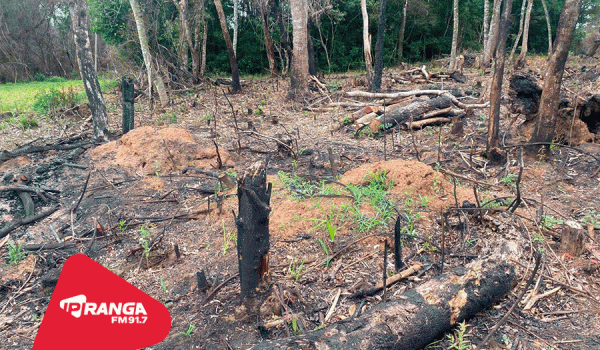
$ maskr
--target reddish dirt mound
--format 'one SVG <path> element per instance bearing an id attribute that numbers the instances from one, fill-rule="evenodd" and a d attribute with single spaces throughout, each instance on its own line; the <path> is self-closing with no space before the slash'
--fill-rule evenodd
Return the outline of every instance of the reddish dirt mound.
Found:
<path id="1" fill-rule="evenodd" d="M 133 129 L 120 139 L 97 147 L 90 152 L 90 157 L 98 163 L 94 165 L 98 168 L 105 168 L 118 165 L 132 171 L 147 175 L 167 174 L 180 171 L 186 167 L 193 167 L 205 169 L 214 169 L 217 164 L 217 155 L 214 147 L 203 147 L 198 144 L 194 136 L 188 131 L 184 129 L 169 127 L 159 129 L 149 126 Z M 224 165 L 230 164 L 230 157 L 226 150 L 220 148 L 219 152 Z"/>

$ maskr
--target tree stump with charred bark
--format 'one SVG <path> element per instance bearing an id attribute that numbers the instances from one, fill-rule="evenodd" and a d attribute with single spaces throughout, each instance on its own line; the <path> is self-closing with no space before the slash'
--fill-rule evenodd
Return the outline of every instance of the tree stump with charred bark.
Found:
<path id="1" fill-rule="evenodd" d="M 266 341 L 257 345 L 251 349 L 367 349 L 371 350 L 384 349 L 410 350 L 422 348 L 458 323 L 477 314 L 505 295 L 512 287 L 515 275 L 514 268 L 506 262 L 504 255 L 494 255 L 486 259 L 475 261 L 452 272 L 446 273 L 404 293 L 395 299 L 375 306 L 357 318 L 343 320 L 325 329 L 286 339 Z"/>
<path id="2" fill-rule="evenodd" d="M 241 291 L 242 296 L 246 297 L 253 293 L 261 280 L 268 272 L 269 228 L 269 222 L 271 187 L 271 182 L 267 186 L 266 177 L 266 162 L 258 162 L 250 167 L 238 183 L 239 214 L 235 219 L 238 234 L 237 239 L 238 260 Z"/>

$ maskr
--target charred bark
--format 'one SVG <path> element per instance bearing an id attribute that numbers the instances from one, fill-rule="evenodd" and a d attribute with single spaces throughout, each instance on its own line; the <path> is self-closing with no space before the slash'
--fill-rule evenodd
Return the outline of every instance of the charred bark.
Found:
<path id="1" fill-rule="evenodd" d="M 258 162 L 249 168 L 244 176 L 238 183 L 239 214 L 235 219 L 238 233 L 237 242 L 239 271 L 242 296 L 246 297 L 252 294 L 268 270 L 269 230 L 269 223 L 271 184 L 266 182 L 266 163 Z"/>
<path id="2" fill-rule="evenodd" d="M 386 23 L 385 19 L 386 15 L 387 0 L 380 0 L 380 5 L 378 21 L 378 27 L 376 48 L 375 55 L 375 64 L 372 81 L 370 82 L 369 92 L 379 92 L 381 89 L 381 84 L 383 69 L 384 45 L 384 39 L 385 35 Z"/>
<path id="3" fill-rule="evenodd" d="M 458 323 L 473 316 L 492 305 L 495 301 L 502 297 L 511 289 L 515 275 L 514 268 L 499 255 L 495 255 L 484 260 L 478 260 L 456 270 L 442 275 L 404 293 L 400 297 L 375 306 L 357 318 L 341 321 L 326 329 L 286 339 L 262 342 L 252 349 L 386 349 L 409 350 L 422 348 Z"/>

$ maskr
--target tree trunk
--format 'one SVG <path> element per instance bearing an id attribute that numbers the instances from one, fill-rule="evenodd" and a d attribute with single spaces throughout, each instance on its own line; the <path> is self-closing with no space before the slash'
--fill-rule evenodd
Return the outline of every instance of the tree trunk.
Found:
<path id="1" fill-rule="evenodd" d="M 292 61 L 293 55 L 293 51 L 289 43 L 288 38 L 288 33 L 285 25 L 283 21 L 283 17 L 281 11 L 281 9 L 278 2 L 281 0 L 273 0 L 272 4 L 274 16 L 276 17 L 280 33 L 280 42 L 282 46 L 287 54 L 288 58 L 288 63 Z M 289 67 L 283 67 L 282 65 L 282 70 L 286 72 Z"/>
<path id="2" fill-rule="evenodd" d="M 250 167 L 238 185 L 237 195 L 239 200 L 238 215 L 235 219 L 238 234 L 237 236 L 238 264 L 242 297 L 247 297 L 253 293 L 261 280 L 268 272 L 269 228 L 269 221 L 271 189 L 271 184 L 266 182 L 266 163 L 258 162 Z"/>
<path id="3" fill-rule="evenodd" d="M 308 57 L 309 71 L 309 75 L 317 76 L 317 71 L 315 55 L 315 51 L 311 35 L 310 34 L 310 19 L 308 19 L 307 22 L 307 47 Z"/>
<path id="4" fill-rule="evenodd" d="M 293 52 L 291 68 L 291 77 L 290 90 L 287 98 L 299 100 L 303 98 L 308 92 L 309 65 L 308 48 L 308 36 L 307 29 L 308 15 L 307 11 L 308 7 L 308 0 L 290 0 L 290 6 L 292 18 L 293 38 Z"/>
<path id="5" fill-rule="evenodd" d="M 199 75 L 200 77 L 204 77 L 206 66 L 207 41 L 208 39 L 208 22 L 207 22 L 205 10 L 206 10 L 205 5 L 205 0 L 200 0 L 202 3 L 202 7 L 201 18 L 203 26 L 203 30 L 202 49 L 201 63 Z"/>
<path id="6" fill-rule="evenodd" d="M 506 43 L 510 26 L 510 18 L 512 6 L 512 0 L 504 0 L 504 8 L 499 25 L 499 30 L 498 41 L 496 45 L 494 64 L 494 70 L 490 90 L 490 110 L 488 130 L 487 148 L 486 151 L 488 158 L 493 162 L 499 161 L 501 153 L 498 148 L 499 141 L 500 106 L 501 102 L 503 77 L 505 61 L 505 53 Z"/>
<path id="7" fill-rule="evenodd" d="M 566 0 L 559 21 L 554 45 L 552 54 L 549 56 L 544 79 L 544 84 L 534 131 L 530 143 L 543 142 L 552 142 L 557 119 L 557 112 L 560 99 L 559 96 L 564 69 L 575 28 L 580 12 L 582 0 Z M 540 147 L 534 147 L 535 151 Z M 549 145 L 544 148 L 549 149 Z"/>
<path id="8" fill-rule="evenodd" d="M 364 57 L 367 76 L 367 81 L 371 82 L 373 75 L 373 69 L 371 49 L 371 37 L 369 33 L 369 22 L 367 8 L 366 4 L 366 0 L 361 0 L 361 9 L 363 25 L 363 51 Z"/>
<path id="9" fill-rule="evenodd" d="M 552 35 L 551 24 L 548 9 L 545 0 L 541 0 L 544 12 L 547 25 L 548 45 L 548 56 L 551 54 L 552 50 Z"/>
<path id="10" fill-rule="evenodd" d="M 532 7 L 533 7 L 533 0 L 528 0 L 527 10 L 524 23 L 523 36 L 522 42 L 521 49 L 520 53 L 515 62 L 515 67 L 521 66 L 524 62 L 527 54 L 528 48 L 528 39 L 530 23 Z"/>
<path id="11" fill-rule="evenodd" d="M 237 62 L 236 56 L 234 50 L 233 44 L 230 37 L 225 16 L 223 9 L 221 0 L 214 0 L 215 7 L 216 7 L 220 23 L 223 36 L 226 43 L 228 53 L 230 61 L 230 65 L 232 73 L 232 92 L 235 93 L 241 91 L 241 87 Z"/>
<path id="12" fill-rule="evenodd" d="M 402 14 L 402 19 L 399 31 L 398 56 L 398 64 L 401 64 L 403 60 L 403 49 L 404 35 L 406 23 L 407 8 L 408 4 L 408 0 L 405 0 L 403 5 Z"/>
<path id="13" fill-rule="evenodd" d="M 376 116 L 371 120 L 364 122 L 370 125 L 371 129 L 375 132 L 380 130 L 381 126 L 385 123 L 390 123 L 389 127 L 386 124 L 383 128 L 388 129 L 396 125 L 401 125 L 410 123 L 412 121 L 418 121 L 424 118 L 427 113 L 434 111 L 445 110 L 453 106 L 452 100 L 447 96 L 438 96 L 440 97 L 420 99 L 405 106 L 396 107 L 393 105 L 388 107 L 383 115 Z M 356 122 L 357 125 L 361 123 L 358 119 Z M 445 113 L 450 113 L 450 110 Z"/>
<path id="14" fill-rule="evenodd" d="M 261 17 L 261 23 L 265 44 L 271 77 L 275 77 L 277 75 L 277 71 L 274 52 L 273 39 L 269 29 L 269 25 L 268 18 L 269 20 L 268 1 L 261 0 L 259 4 L 258 3 Z"/>
<path id="15" fill-rule="evenodd" d="M 200 26 L 202 23 L 202 15 L 201 11 L 204 11 L 204 0 L 192 0 L 193 18 L 194 35 L 193 46 L 191 47 L 192 63 L 192 73 L 197 83 L 199 77 L 200 69 L 200 59 L 201 53 L 200 51 L 202 47 L 200 37 Z"/>
<path id="16" fill-rule="evenodd" d="M 522 36 L 525 16 L 525 10 L 527 2 L 527 0 L 523 0 L 522 3 L 520 15 L 520 20 L 518 33 L 516 38 L 514 42 L 510 53 L 509 60 L 510 61 L 512 62 L 517 48 Z"/>
<path id="17" fill-rule="evenodd" d="M 180 63 L 181 67 L 179 68 L 186 72 L 189 70 L 188 63 L 188 50 L 192 50 L 192 59 L 194 59 L 194 55 L 193 53 L 194 49 L 188 18 L 188 4 L 187 0 L 173 0 L 179 12 L 180 22 Z"/>
<path id="18" fill-rule="evenodd" d="M 482 64 L 483 68 L 488 68 L 491 64 L 491 60 L 496 50 L 496 46 L 498 42 L 499 29 L 500 15 L 502 0 L 494 0 L 493 10 L 492 17 L 490 23 L 490 27 L 489 32 L 487 49 L 485 50 Z"/>
<path id="19" fill-rule="evenodd" d="M 391 300 L 374 305 L 359 316 L 340 321 L 324 329 L 285 339 L 265 341 L 256 345 L 250 349 L 339 349 L 380 350 L 386 349 L 405 350 L 422 349 L 458 323 L 470 318 L 489 307 L 509 292 L 515 280 L 514 267 L 509 264 L 505 256 L 494 255 L 484 260 L 478 260 L 468 264 L 453 272 L 447 272 Z"/>
<path id="20" fill-rule="evenodd" d="M 380 0 L 380 6 L 378 20 L 378 27 L 376 48 L 375 57 L 375 66 L 373 78 L 370 84 L 369 91 L 372 92 L 379 92 L 381 89 L 381 85 L 383 69 L 384 47 L 384 41 L 386 25 L 386 14 L 387 0 Z"/>
<path id="21" fill-rule="evenodd" d="M 148 74 L 149 92 L 149 97 L 152 96 L 151 86 L 154 81 L 159 97 L 162 106 L 166 106 L 169 102 L 164 83 L 160 74 L 152 67 L 154 66 L 150 52 L 146 26 L 142 11 L 137 0 L 129 0 L 136 24 L 140 46 Z"/>
<path id="22" fill-rule="evenodd" d="M 483 0 L 484 4 L 483 23 L 483 52 L 486 52 L 487 50 L 488 41 L 489 37 L 489 0 Z"/>
<path id="23" fill-rule="evenodd" d="M 93 130 L 94 139 L 105 141 L 107 137 L 108 129 L 108 117 L 105 102 L 94 66 L 89 36 L 89 29 L 88 6 L 86 0 L 73 0 L 69 2 L 69 7 L 71 15 L 74 38 L 77 54 L 77 59 L 83 83 L 88 99 L 93 121 L 94 131 Z"/>
<path id="24" fill-rule="evenodd" d="M 457 70 L 456 66 L 457 50 L 458 42 L 459 20 L 459 0 L 453 0 L 453 31 L 451 51 L 450 70 L 453 71 Z"/>
<path id="25" fill-rule="evenodd" d="M 241 0 L 233 0 L 233 42 L 232 42 L 234 54 L 235 54 L 237 58 L 237 44 L 238 40 L 239 22 L 239 1 Z"/>

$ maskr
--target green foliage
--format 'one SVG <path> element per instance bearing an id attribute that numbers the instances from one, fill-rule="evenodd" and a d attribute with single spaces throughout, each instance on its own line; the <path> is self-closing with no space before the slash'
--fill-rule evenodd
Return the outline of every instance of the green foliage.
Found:
<path id="1" fill-rule="evenodd" d="M 8 243 L 9 257 L 8 257 L 10 265 L 18 264 L 18 262 L 24 259 L 27 253 L 21 250 L 22 246 L 22 242 L 17 245 L 14 241 L 9 241 Z"/>
<path id="2" fill-rule="evenodd" d="M 470 341 L 466 339 L 473 336 L 467 332 L 467 326 L 466 321 L 462 321 L 464 322 L 458 324 L 458 328 L 454 330 L 454 332 L 445 336 L 449 342 L 449 349 L 464 350 L 469 349 L 471 346 Z"/>
<path id="3" fill-rule="evenodd" d="M 515 182 L 517 179 L 517 175 L 515 174 L 508 174 L 508 175 L 500 180 L 501 182 L 510 187 L 515 188 L 516 188 L 516 184 Z"/>
<path id="4" fill-rule="evenodd" d="M 84 96 L 80 94 L 73 88 L 64 88 L 60 90 L 53 88 L 46 90 L 44 89 L 35 96 L 32 107 L 34 111 L 40 114 L 53 114 L 57 109 L 64 108 L 71 108 L 84 101 Z"/>
<path id="5" fill-rule="evenodd" d="M 147 223 L 140 227 L 140 231 L 141 237 L 140 239 L 142 248 L 143 248 L 143 253 L 147 259 L 152 248 L 150 245 L 149 237 L 151 236 L 150 225 Z"/>
<path id="6" fill-rule="evenodd" d="M 182 335 L 187 337 L 191 336 L 191 335 L 196 327 L 193 323 L 191 324 L 190 324 L 185 332 L 180 332 Z"/>
<path id="7" fill-rule="evenodd" d="M 543 216 L 542 217 L 541 224 L 543 227 L 550 228 L 557 224 L 559 225 L 563 225 L 564 223 L 564 221 L 562 220 L 556 219 L 550 216 L 545 215 Z"/>
<path id="8" fill-rule="evenodd" d="M 223 245 L 222 249 L 223 251 L 223 256 L 225 256 L 229 247 L 231 242 L 236 240 L 236 234 L 233 232 L 227 232 L 224 220 L 222 222 L 223 241 Z"/>
<path id="9" fill-rule="evenodd" d="M 318 239 L 318 241 L 320 244 L 322 248 L 322 249 L 327 257 L 327 259 L 325 265 L 328 266 L 329 266 L 330 262 L 330 254 L 329 250 L 326 245 L 322 239 Z"/>
<path id="10" fill-rule="evenodd" d="M 304 266 L 304 262 L 300 263 L 300 265 L 297 265 L 297 262 L 295 257 L 295 255 L 290 263 L 289 268 L 289 270 L 290 274 L 296 283 L 298 281 L 301 276 L 302 270 Z"/>

